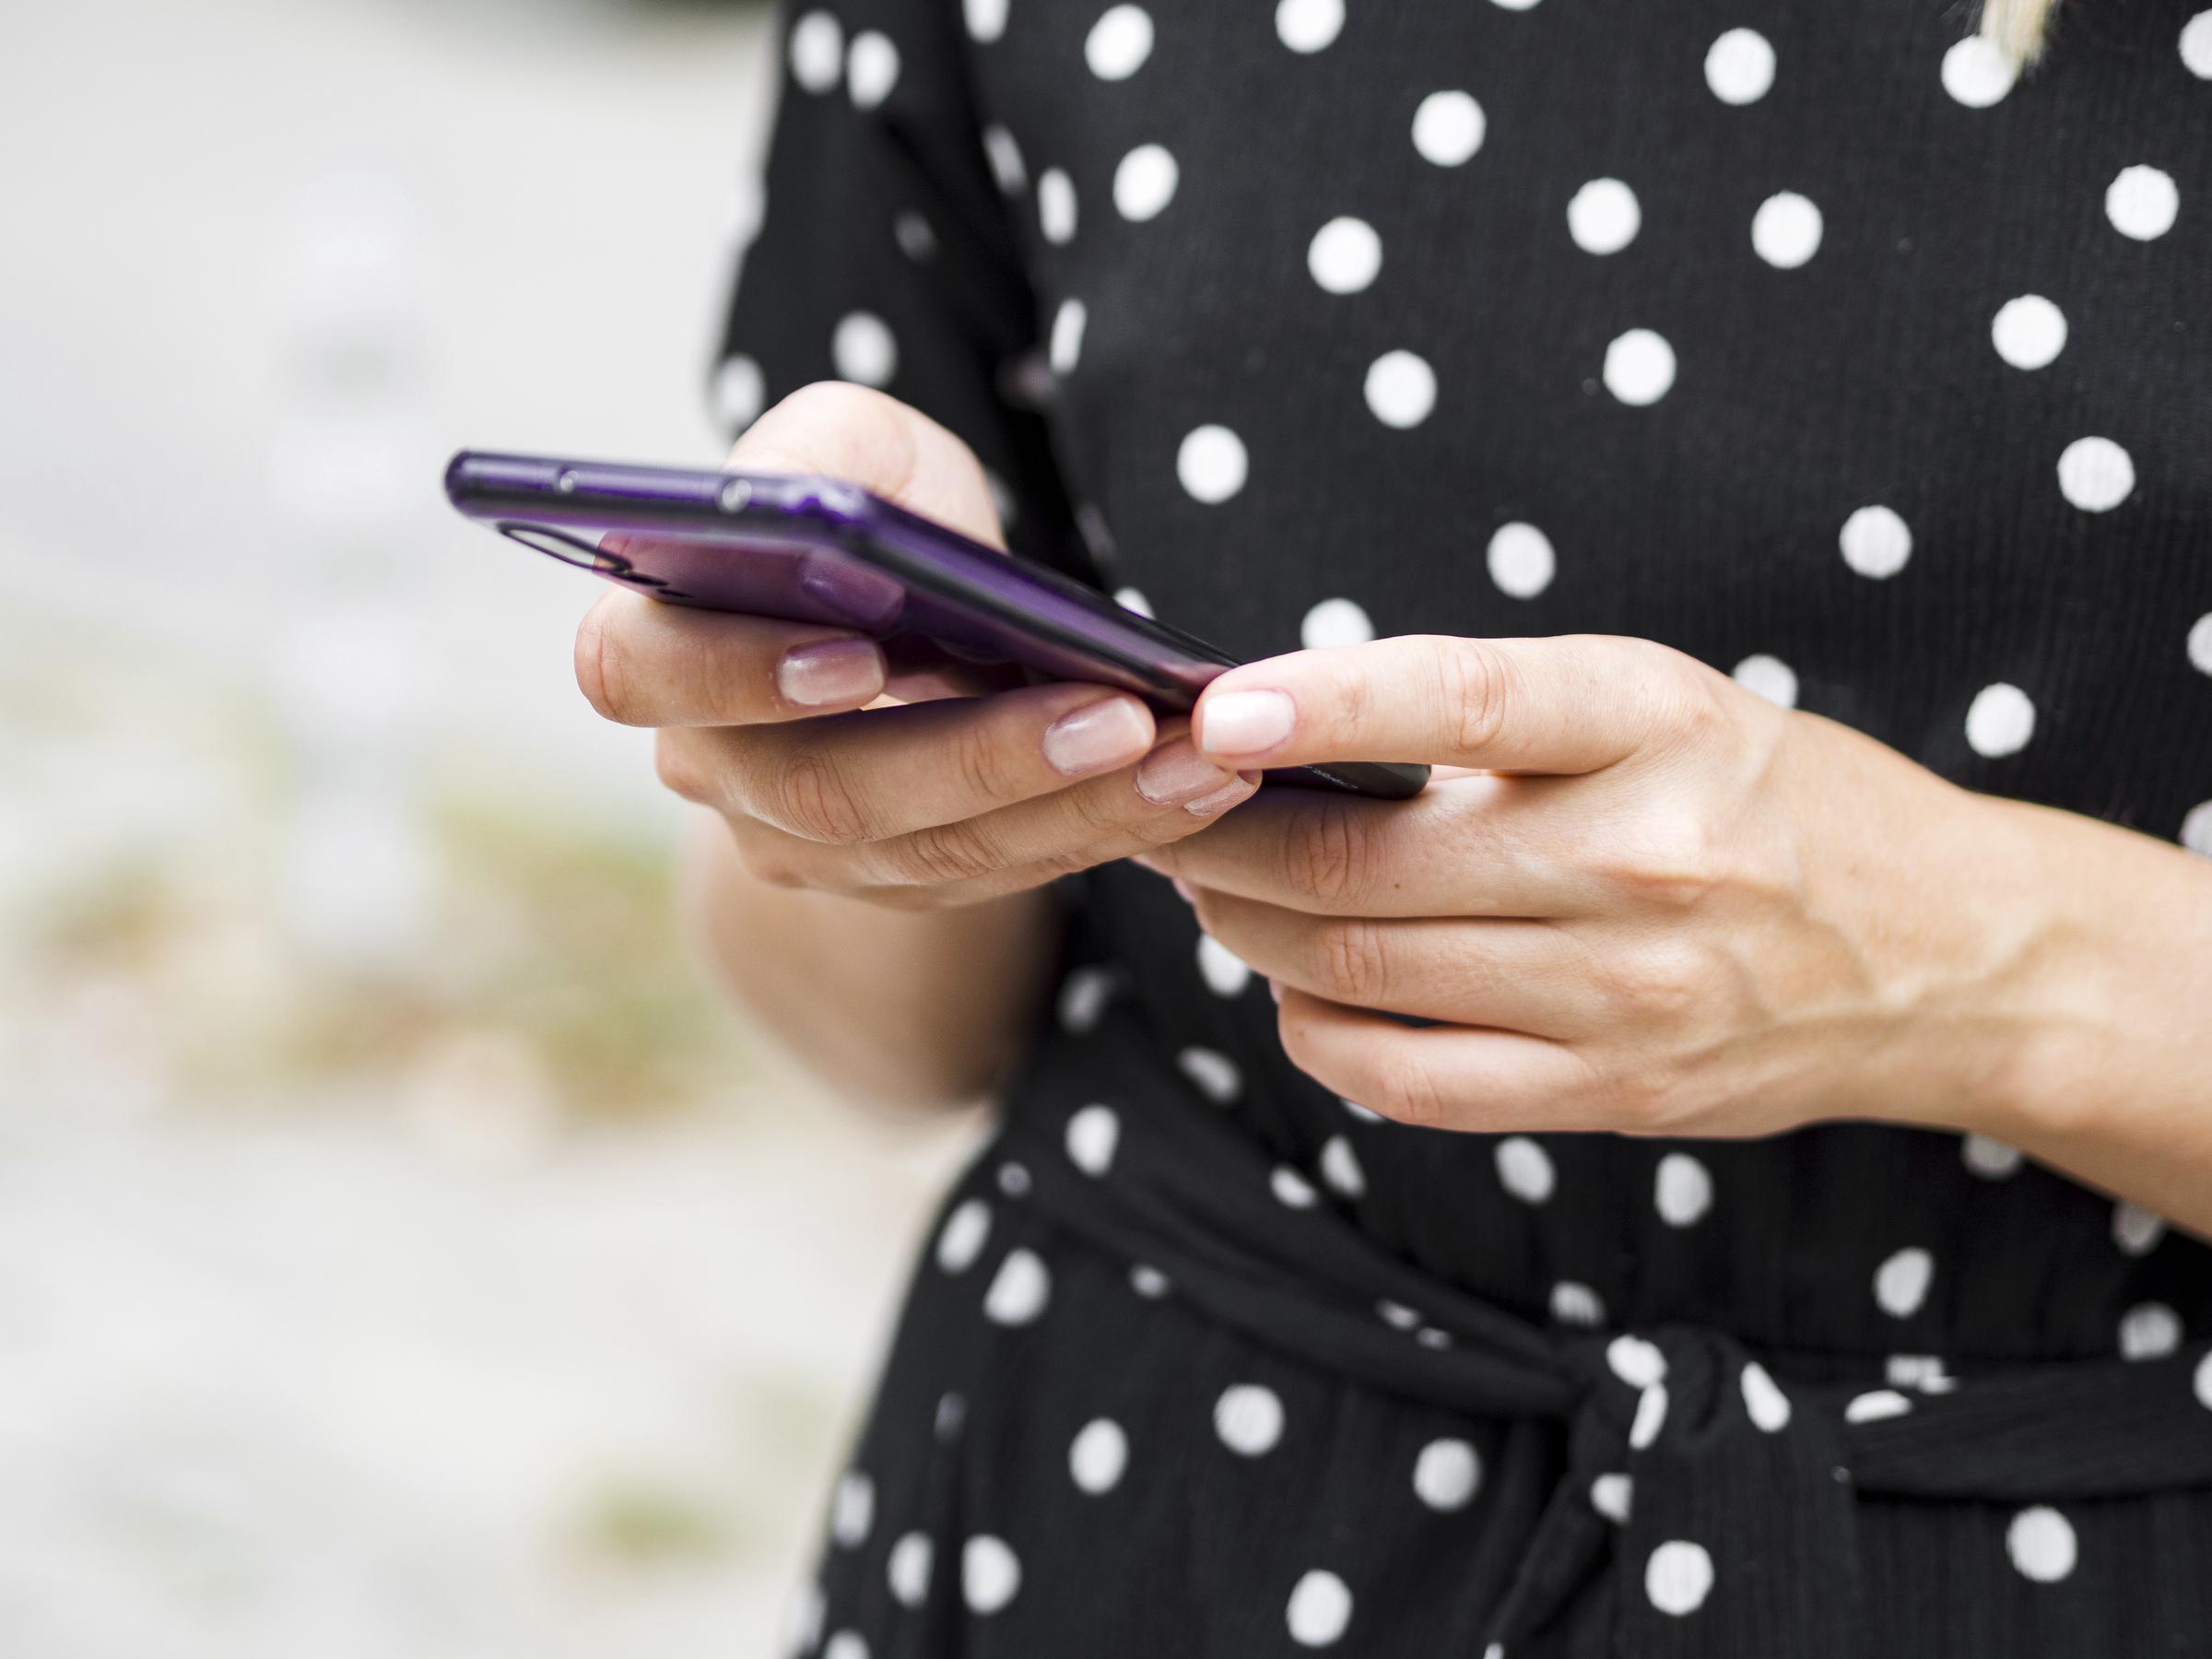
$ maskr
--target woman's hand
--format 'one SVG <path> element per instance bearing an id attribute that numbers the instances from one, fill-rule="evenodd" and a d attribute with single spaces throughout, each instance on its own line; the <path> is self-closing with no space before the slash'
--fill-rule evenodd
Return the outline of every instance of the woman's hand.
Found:
<path id="1" fill-rule="evenodd" d="M 907 909 L 971 904 L 1043 884 L 1055 876 L 1159 847 L 1206 826 L 1252 794 L 1257 780 L 1202 759 L 1179 726 L 1161 732 L 1138 699 L 1102 687 L 1056 683 L 974 697 L 873 706 L 902 689 L 877 642 L 857 633 L 663 605 L 618 588 L 597 601 L 578 631 L 575 669 L 582 690 L 602 715 L 628 724 L 656 727 L 659 775 L 676 794 L 715 809 L 728 822 L 746 871 L 771 886 L 831 892 Z M 796 393 L 759 419 L 732 452 L 733 468 L 837 475 L 994 545 L 1002 545 L 985 479 L 972 453 L 952 435 L 894 400 L 855 386 L 825 382 Z"/>
<path id="2" fill-rule="evenodd" d="M 1641 641 L 1593 637 L 1510 641 L 1414 637 L 1293 654 L 1234 669 L 1209 685 L 1193 717 L 1203 752 L 1239 767 L 1335 759 L 1430 761 L 1452 769 L 1403 805 L 1283 790 L 1147 863 L 1179 878 L 1208 933 L 1277 984 L 1283 1040 L 1293 1061 L 1335 1092 L 1399 1120 L 1465 1129 L 1541 1127 L 1721 1135 L 1763 1134 L 1821 1117 L 1880 1117 L 1951 1124 L 2048 1145 L 2097 1135 L 2088 1120 L 2121 1085 L 2171 1100 L 2201 1194 L 2212 1170 L 2212 869 L 2177 849 L 2086 819 L 1967 793 L 1847 727 L 1774 707 L 1683 654 Z M 1373 1009 L 1445 1022 L 1415 1029 Z"/>

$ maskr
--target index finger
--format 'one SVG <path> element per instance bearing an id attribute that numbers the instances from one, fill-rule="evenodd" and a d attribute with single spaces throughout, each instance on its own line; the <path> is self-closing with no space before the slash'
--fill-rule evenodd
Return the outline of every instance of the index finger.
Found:
<path id="1" fill-rule="evenodd" d="M 1601 636 L 1493 640 L 1416 635 L 1294 653 L 1230 669 L 1211 681 L 1198 700 L 1192 722 L 1199 748 L 1227 764 L 1280 766 L 1356 760 L 1431 763 L 1519 772 L 1587 773 L 1625 759 L 1648 739 L 1668 705 L 1683 701 L 1690 659 L 1645 641 Z"/>

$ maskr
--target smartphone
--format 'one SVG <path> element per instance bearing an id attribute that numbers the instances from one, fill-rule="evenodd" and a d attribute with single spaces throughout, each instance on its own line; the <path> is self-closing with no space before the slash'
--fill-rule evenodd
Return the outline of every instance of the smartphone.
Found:
<path id="1" fill-rule="evenodd" d="M 1108 684 L 1132 691 L 1161 712 L 1188 712 L 1203 687 L 1236 660 L 1197 639 L 1123 607 L 1100 592 L 1031 561 L 1003 553 L 837 478 L 675 468 L 462 451 L 448 465 L 444 485 L 453 506 L 519 544 L 670 603 L 855 629 L 893 643 L 921 641 L 961 665 L 1013 666 L 1046 679 Z M 1395 800 L 1417 794 L 1430 775 L 1428 766 L 1358 761 L 1271 770 L 1265 779 Z"/>

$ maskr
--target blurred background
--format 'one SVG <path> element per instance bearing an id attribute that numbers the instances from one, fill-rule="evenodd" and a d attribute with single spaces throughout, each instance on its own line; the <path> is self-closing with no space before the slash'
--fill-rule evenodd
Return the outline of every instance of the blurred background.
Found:
<path id="1" fill-rule="evenodd" d="M 654 788 L 646 740 L 596 723 L 572 688 L 568 644 L 593 587 L 448 516 L 438 488 L 444 456 L 461 444 L 711 463 L 722 449 L 702 390 L 733 253 L 749 227 L 773 81 L 771 14 L 741 0 L 71 0 L 9 8 L 0 71 L 0 1648 L 12 1659 L 376 1659 L 771 1651 L 925 1208 L 975 1125 L 871 1124 L 826 1100 L 712 1003 L 691 970 L 670 879 L 677 812 Z"/>

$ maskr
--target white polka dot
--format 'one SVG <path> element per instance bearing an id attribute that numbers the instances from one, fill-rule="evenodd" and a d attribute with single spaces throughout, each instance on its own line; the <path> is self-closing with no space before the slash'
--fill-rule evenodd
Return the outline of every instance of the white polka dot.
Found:
<path id="1" fill-rule="evenodd" d="M 865 110 L 880 106 L 895 86 L 900 69 L 900 58 L 895 44 L 879 31 L 868 30 L 854 36 L 849 47 L 846 72 L 849 95 L 855 107 Z"/>
<path id="2" fill-rule="evenodd" d="M 940 1267 L 948 1273 L 963 1273 L 979 1257 L 990 1232 L 991 1214 L 989 1207 L 981 1198 L 968 1198 L 954 1209 L 940 1230 L 935 1255 Z"/>
<path id="3" fill-rule="evenodd" d="M 1288 1166 L 1277 1165 L 1270 1173 L 1270 1187 L 1277 1200 L 1288 1207 L 1302 1209 L 1313 1206 L 1318 1202 L 1319 1193 L 1303 1175 Z"/>
<path id="4" fill-rule="evenodd" d="M 2179 209 L 2178 191 L 2171 176 L 2159 168 L 2138 164 L 2121 170 L 2108 188 L 2105 199 L 2106 215 L 2115 229 L 2136 241 L 2151 241 L 2164 235 L 2173 227 Z"/>
<path id="5" fill-rule="evenodd" d="M 2212 1409 L 2212 1351 L 2208 1351 L 2196 1366 L 2194 1377 L 2194 1391 L 2199 1403 L 2208 1409 Z"/>
<path id="6" fill-rule="evenodd" d="M 1452 1347 L 1452 1338 L 1449 1333 L 1438 1327 L 1427 1326 L 1415 1332 L 1415 1339 L 1420 1346 L 1435 1350 L 1446 1349 Z"/>
<path id="7" fill-rule="evenodd" d="M 1959 104 L 1976 109 L 1990 107 L 2004 99 L 2013 86 L 2018 73 L 2012 61 L 1996 42 L 1977 33 L 1961 40 L 1947 49 L 1941 65 L 1941 79 L 1945 89 Z"/>
<path id="8" fill-rule="evenodd" d="M 1076 1436 L 1070 1446 L 1069 1462 L 1071 1476 L 1078 1488 L 1088 1494 L 1100 1495 L 1112 1490 L 1121 1479 L 1127 1462 L 1127 1438 L 1122 1428 L 1112 1419 L 1101 1418 L 1088 1422 Z"/>
<path id="9" fill-rule="evenodd" d="M 791 1605 L 785 1618 L 784 1638 L 786 1650 L 794 1654 L 810 1653 L 819 1641 L 826 1610 L 826 1597 L 818 1581 L 808 1581 Z"/>
<path id="10" fill-rule="evenodd" d="M 1279 0 L 1275 18 L 1277 34 L 1283 44 L 1295 52 L 1307 54 L 1324 49 L 1335 40 L 1346 19 L 1343 0 Z"/>
<path id="11" fill-rule="evenodd" d="M 1709 1552 L 1697 1543 L 1677 1540 L 1665 1543 L 1653 1550 L 1647 1562 L 1644 1580 L 1646 1594 L 1655 1609 L 1678 1618 L 1695 1612 L 1706 1600 L 1714 1582 L 1714 1568 Z"/>
<path id="12" fill-rule="evenodd" d="M 911 1532 L 899 1538 L 889 1552 L 887 1563 L 887 1575 L 892 1596 L 907 1608 L 920 1607 L 926 1599 L 934 1563 L 934 1547 L 931 1538 L 924 1533 Z"/>
<path id="13" fill-rule="evenodd" d="M 1386 1122 L 1380 1114 L 1354 1101 L 1340 1098 L 1338 1103 L 1354 1119 L 1362 1123 L 1380 1124 Z"/>
<path id="14" fill-rule="evenodd" d="M 1093 75 L 1103 80 L 1117 81 L 1131 76 L 1144 65 L 1152 52 L 1155 37 L 1154 25 L 1147 12 L 1136 5 L 1116 5 L 1101 14 L 1086 38 L 1085 59 Z"/>
<path id="15" fill-rule="evenodd" d="M 765 398 L 765 382 L 759 364 L 748 355 L 734 355 L 720 365 L 713 384 L 713 404 L 716 416 L 722 426 L 734 429 L 748 426 L 759 417 Z"/>
<path id="16" fill-rule="evenodd" d="M 1418 155 L 1434 165 L 1448 167 L 1461 166 L 1479 151 L 1485 137 L 1488 121 L 1479 104 L 1471 95 L 1460 90 L 1441 90 L 1426 96 L 1417 110 L 1412 128 L 1412 140 Z"/>
<path id="17" fill-rule="evenodd" d="M 1846 1423 L 1860 1424 L 1883 1420 L 1906 1415 L 1912 1410 L 1912 1401 L 1891 1388 L 1862 1393 L 1847 1403 L 1843 1414 Z"/>
<path id="18" fill-rule="evenodd" d="M 894 235 L 902 252 L 912 260 L 921 262 L 933 257 L 938 249 L 935 233 L 925 218 L 918 212 L 908 210 L 896 215 L 893 227 Z"/>
<path id="19" fill-rule="evenodd" d="M 1018 1161 L 1009 1161 L 1001 1166 L 997 1173 L 997 1182 L 1002 1191 L 1010 1196 L 1020 1197 L 1030 1192 L 1030 1177 L 1026 1168 Z"/>
<path id="20" fill-rule="evenodd" d="M 1629 1436 L 1630 1448 L 1640 1450 L 1647 1448 L 1655 1442 L 1664 1426 L 1669 1407 L 1669 1393 L 1664 1382 L 1653 1382 L 1641 1392 Z"/>
<path id="21" fill-rule="evenodd" d="M 1018 1559 L 1003 1540 L 984 1534 L 969 1538 L 962 1551 L 962 1588 L 964 1600 L 971 1612 L 987 1617 L 1004 1608 L 1018 1594 L 1022 1577 Z"/>
<path id="22" fill-rule="evenodd" d="M 1656 403 L 1672 388 L 1677 373 L 1677 359 L 1671 345 L 1654 331 L 1641 328 L 1630 330 L 1614 339 L 1607 347 L 1603 371 L 1604 384 L 1619 401 L 1633 406 L 1645 406 Z"/>
<path id="23" fill-rule="evenodd" d="M 2206 801 L 2191 809 L 2184 817 L 2179 833 L 2180 843 L 2188 851 L 2212 858 L 2212 801 Z"/>
<path id="24" fill-rule="evenodd" d="M 1511 11 L 1524 11 L 1532 9 L 1538 4 L 1540 0 L 1493 0 L 1493 4 L 1503 9 Z"/>
<path id="25" fill-rule="evenodd" d="M 1549 587 L 1556 572 L 1556 555 L 1549 538 L 1535 525 L 1513 521 L 1499 527 L 1490 539 L 1485 555 L 1488 572 L 1495 585 L 1508 596 L 1531 600 Z"/>
<path id="26" fill-rule="evenodd" d="M 1368 406 L 1377 419 L 1394 429 L 1406 429 L 1419 425 L 1433 409 L 1437 389 L 1434 372 L 1424 359 L 1407 350 L 1392 350 L 1372 362 L 1365 378 L 1364 394 Z"/>
<path id="27" fill-rule="evenodd" d="M 1177 187 L 1180 171 L 1172 155 L 1159 144 L 1146 144 L 1130 150 L 1117 166 L 1112 187 L 1116 208 L 1127 221 L 1143 222 L 1157 217 L 1170 203 Z"/>
<path id="28" fill-rule="evenodd" d="M 1352 600 L 1339 597 L 1321 601 L 1309 610 L 1300 624 L 1301 644 L 1310 649 L 1363 643 L 1374 639 L 1374 628 L 1365 610 Z"/>
<path id="29" fill-rule="evenodd" d="M 1738 685 L 1781 708 L 1792 709 L 1795 706 L 1798 691 L 1797 677 L 1788 665 L 1771 655 L 1761 653 L 1747 657 L 1735 665 L 1731 676 Z"/>
<path id="30" fill-rule="evenodd" d="M 1111 1168 L 1120 1135 L 1120 1120 L 1112 1108 L 1102 1104 L 1090 1104 L 1080 1109 L 1070 1117 L 1065 1131 L 1065 1147 L 1070 1159 L 1081 1171 L 1095 1177 L 1103 1177 Z"/>
<path id="31" fill-rule="evenodd" d="M 1308 251 L 1308 267 L 1314 281 L 1326 292 L 1342 295 L 1362 291 L 1374 281 L 1382 261 L 1380 238 L 1369 223 L 1352 217 L 1339 217 L 1324 224 L 1312 239 Z"/>
<path id="32" fill-rule="evenodd" d="M 2127 1310 L 2118 1329 L 2118 1347 L 2123 1358 L 2133 1361 L 2168 1358 L 2180 1347 L 2183 1334 L 2180 1317 L 2171 1306 L 2148 1301 Z"/>
<path id="33" fill-rule="evenodd" d="M 1377 1314 L 1387 1324 L 1399 1330 L 1411 1331 L 1421 1323 L 1421 1314 L 1416 1310 L 1400 1302 L 1385 1300 L 1377 1303 Z"/>
<path id="34" fill-rule="evenodd" d="M 957 1438 L 965 1420 L 966 1406 L 964 1398 L 959 1393 L 949 1392 L 940 1397 L 935 1410 L 933 1427 L 935 1438 L 941 1441 L 951 1441 Z"/>
<path id="35" fill-rule="evenodd" d="M 2134 1201 L 2121 1200 L 2114 1206 L 2112 1228 L 2114 1241 L 2124 1253 L 2135 1257 L 2146 1256 L 2165 1234 L 2167 1224 L 2163 1218 Z"/>
<path id="36" fill-rule="evenodd" d="M 2071 1574 L 2077 1561 L 2077 1544 L 2074 1527 L 2057 1510 L 2040 1505 L 2022 1510 L 2015 1516 L 2006 1531 L 2006 1549 L 2014 1566 L 2024 1576 L 2039 1583 L 2058 1583 Z"/>
<path id="37" fill-rule="evenodd" d="M 995 181 L 1003 193 L 1011 195 L 1022 191 L 1027 182 L 1026 167 L 1018 143 L 1009 130 L 1002 124 L 993 124 L 982 131 L 982 141 Z"/>
<path id="38" fill-rule="evenodd" d="M 2028 371 L 2041 370 L 2055 359 L 2066 343 L 2069 329 L 2063 312 L 2050 300 L 2039 295 L 2022 295 L 2008 301 L 1996 312 L 1992 326 L 1993 344 L 2003 360 L 2014 367 Z"/>
<path id="39" fill-rule="evenodd" d="M 833 1490 L 830 1521 L 830 1534 L 835 1543 L 843 1547 L 854 1547 L 864 1542 L 871 1527 L 875 1510 L 875 1489 L 873 1481 L 865 1473 L 849 1469 L 841 1477 Z"/>
<path id="40" fill-rule="evenodd" d="M 1475 1448 L 1463 1439 L 1439 1439 L 1424 1446 L 1417 1459 L 1413 1478 L 1414 1488 L 1420 1500 L 1432 1510 L 1449 1512 L 1463 1509 L 1472 1500 L 1479 1486 L 1481 1465 Z"/>
<path id="41" fill-rule="evenodd" d="M 843 71 L 844 49 L 842 30 L 836 18 L 826 11 L 813 10 L 800 17 L 794 24 L 789 38 L 789 60 L 792 76 L 804 90 L 816 94 L 827 93 L 836 86 Z"/>
<path id="42" fill-rule="evenodd" d="M 2086 512 L 2103 512 L 2120 505 L 2132 492 L 2136 479 L 2132 458 L 2124 449 L 2109 439 L 2092 436 L 2074 441 L 2062 453 L 2056 469 L 2061 491 L 2071 504 Z"/>
<path id="43" fill-rule="evenodd" d="M 1139 1264 L 1133 1266 L 1130 1272 L 1130 1282 L 1133 1288 L 1139 1296 L 1148 1300 L 1159 1300 L 1166 1295 L 1171 1287 L 1165 1274 L 1149 1265 Z"/>
<path id="44" fill-rule="evenodd" d="M 1087 324 L 1087 308 L 1081 300 L 1071 298 L 1064 300 L 1055 312 L 1048 343 L 1048 364 L 1054 376 L 1065 378 L 1074 371 L 1079 359 L 1082 341 Z"/>
<path id="45" fill-rule="evenodd" d="M 2023 1155 L 2018 1148 L 1986 1135 L 1976 1133 L 1966 1135 L 1962 1140 L 1961 1154 L 1965 1165 L 1971 1172 L 1988 1179 L 2003 1179 L 2014 1173 L 2023 1161 Z"/>
<path id="46" fill-rule="evenodd" d="M 1284 1410 L 1279 1397 L 1270 1388 L 1255 1384 L 1230 1385 L 1218 1398 L 1214 1410 L 1214 1427 L 1218 1437 L 1229 1449 L 1249 1458 L 1259 1456 L 1270 1452 L 1279 1441 L 1284 1424 Z"/>
<path id="47" fill-rule="evenodd" d="M 1900 1319 L 1910 1317 L 1922 1308 L 1931 1285 L 1935 1261 L 1928 1251 L 1919 1247 L 1907 1247 L 1893 1253 L 1878 1267 L 1874 1283 L 1876 1300 L 1884 1312 Z"/>
<path id="48" fill-rule="evenodd" d="M 1516 1135 L 1499 1141 L 1494 1147 L 1494 1160 L 1500 1182 L 1509 1194 L 1530 1204 L 1540 1204 L 1548 1199 L 1554 1190 L 1555 1173 L 1550 1157 L 1539 1144 L 1528 1137 Z"/>
<path id="49" fill-rule="evenodd" d="M 1672 1227 L 1686 1228 L 1695 1224 L 1711 1207 L 1713 1194 L 1712 1180 L 1704 1163 L 1689 1154 L 1676 1152 L 1663 1158 L 1656 1170 L 1653 1202 L 1663 1220 Z"/>
<path id="50" fill-rule="evenodd" d="M 1146 618 L 1153 618 L 1154 612 L 1150 603 L 1141 590 L 1132 586 L 1116 590 L 1113 595 L 1115 603 L 1123 608 Z"/>
<path id="51" fill-rule="evenodd" d="M 1781 192 L 1768 197 L 1755 213 L 1751 228 L 1753 249 L 1763 261 L 1779 269 L 1794 269 L 1804 265 L 1817 252 L 1823 237 L 1823 218 L 1818 206 L 1806 197 L 1793 192 Z"/>
<path id="52" fill-rule="evenodd" d="M 1235 998 L 1245 990 L 1252 977 L 1251 968 L 1210 935 L 1200 934 L 1196 948 L 1196 959 L 1201 976 L 1210 991 L 1224 998 Z"/>
<path id="53" fill-rule="evenodd" d="M 1069 1033 L 1081 1034 L 1095 1030 L 1119 984 L 1118 976 L 1112 969 L 1095 965 L 1077 968 L 1067 974 L 1058 993 L 1056 1010 L 1060 1026 Z"/>
<path id="54" fill-rule="evenodd" d="M 1900 515 L 1888 506 L 1877 504 L 1859 508 L 1846 519 L 1840 535 L 1840 547 L 1846 565 L 1859 575 L 1883 580 L 1899 572 L 1909 560 L 1913 546 L 1911 531 Z"/>
<path id="55" fill-rule="evenodd" d="M 1885 1365 L 1886 1378 L 1894 1386 L 1913 1388 L 1928 1393 L 1947 1393 L 1952 1382 L 1946 1373 L 1943 1360 L 1936 1355 L 1889 1355 Z"/>
<path id="56" fill-rule="evenodd" d="M 1756 1428 L 1766 1433 L 1778 1432 L 1788 1425 L 1792 1416 L 1792 1404 L 1761 1364 L 1750 1360 L 1744 1366 L 1740 1378 L 1740 1389 L 1748 1417 Z"/>
<path id="57" fill-rule="evenodd" d="M 1550 1310 L 1553 1319 L 1560 1324 L 1594 1328 L 1604 1323 L 1606 1311 L 1602 1299 L 1588 1286 L 1575 1281 L 1561 1281 L 1554 1286 L 1550 1298 Z"/>
<path id="58" fill-rule="evenodd" d="M 2196 14 L 2183 26 L 2179 38 L 2179 51 L 2185 67 L 2197 77 L 2212 80 L 2212 9 Z"/>
<path id="59" fill-rule="evenodd" d="M 1009 0 L 964 0 L 964 16 L 966 27 L 971 38 L 980 43 L 993 43 L 1003 36 L 1009 10 Z"/>
<path id="60" fill-rule="evenodd" d="M 1241 1092 L 1241 1074 L 1233 1060 L 1217 1051 L 1195 1046 L 1183 1049 L 1178 1054 L 1178 1066 L 1210 1101 L 1223 1105 L 1233 1102 Z"/>
<path id="61" fill-rule="evenodd" d="M 1015 1327 L 1033 1322 L 1044 1310 L 1050 1295 L 1050 1275 L 1042 1260 L 1027 1248 L 1018 1248 L 1006 1254 L 986 1292 L 983 1306 L 986 1317 L 997 1324 Z"/>
<path id="62" fill-rule="evenodd" d="M 1593 1481 L 1590 1494 L 1593 1510 L 1617 1524 L 1627 1525 L 1632 1512 L 1633 1485 L 1631 1477 L 1621 1471 L 1598 1475 Z"/>
<path id="63" fill-rule="evenodd" d="M 1663 1350 L 1647 1339 L 1626 1334 L 1614 1337 L 1606 1347 L 1607 1366 L 1620 1381 L 1633 1388 L 1645 1389 L 1662 1381 L 1667 1373 L 1667 1364 Z"/>
<path id="64" fill-rule="evenodd" d="M 1294 1587 L 1287 1606 L 1287 1622 L 1291 1638 L 1300 1645 L 1312 1648 L 1330 1646 L 1341 1638 L 1348 1625 L 1352 1610 L 1352 1595 L 1343 1581 L 1334 1573 L 1318 1570 L 1306 1572 Z"/>
<path id="65" fill-rule="evenodd" d="M 1616 178 L 1600 178 L 1583 183 L 1568 204 L 1567 218 L 1571 238 L 1580 249 L 1594 254 L 1609 255 L 1630 245 L 1641 228 L 1641 207 L 1632 188 Z"/>
<path id="66" fill-rule="evenodd" d="M 832 360 L 839 377 L 868 386 L 880 387 L 890 382 L 897 366 L 896 342 L 888 325 L 877 315 L 864 311 L 847 313 L 838 324 L 832 340 Z"/>
<path id="67" fill-rule="evenodd" d="M 1224 426 L 1210 424 L 1198 427 L 1186 435 L 1178 448 L 1176 465 L 1178 477 L 1186 492 L 1202 504 L 1218 504 L 1236 495 L 1247 479 L 1248 461 L 1245 446 L 1236 433 Z"/>
<path id="68" fill-rule="evenodd" d="M 864 1638 L 850 1630 L 833 1633 L 826 1641 L 821 1652 L 822 1659 L 870 1659 L 869 1650 Z"/>
<path id="69" fill-rule="evenodd" d="M 2212 612 L 2198 618 L 2192 626 L 2187 636 L 2185 648 L 2188 660 L 2196 670 L 2212 677 Z"/>
<path id="70" fill-rule="evenodd" d="M 1348 1199 L 1359 1199 L 1367 1191 L 1364 1172 L 1349 1140 L 1341 1135 L 1330 1138 L 1323 1147 L 1319 1161 L 1323 1180 L 1333 1191 Z"/>
<path id="71" fill-rule="evenodd" d="M 1969 709 L 1965 724 L 1968 745 L 1978 754 L 1990 759 L 2007 757 L 2024 748 L 2034 734 L 2035 712 L 2031 700 L 2017 687 L 2000 682 L 1984 688 L 1975 697 Z"/>
<path id="72" fill-rule="evenodd" d="M 1742 107 L 1757 101 L 1771 88 L 1777 60 L 1772 47 L 1763 35 L 1747 27 L 1729 29 L 1715 40 L 1703 61 L 1707 86 L 1723 103 Z"/>
<path id="73" fill-rule="evenodd" d="M 1053 168 L 1046 171 L 1038 180 L 1037 199 L 1041 233 L 1048 243 L 1064 246 L 1075 237 L 1077 222 L 1077 204 L 1072 182 L 1064 170 Z"/>

